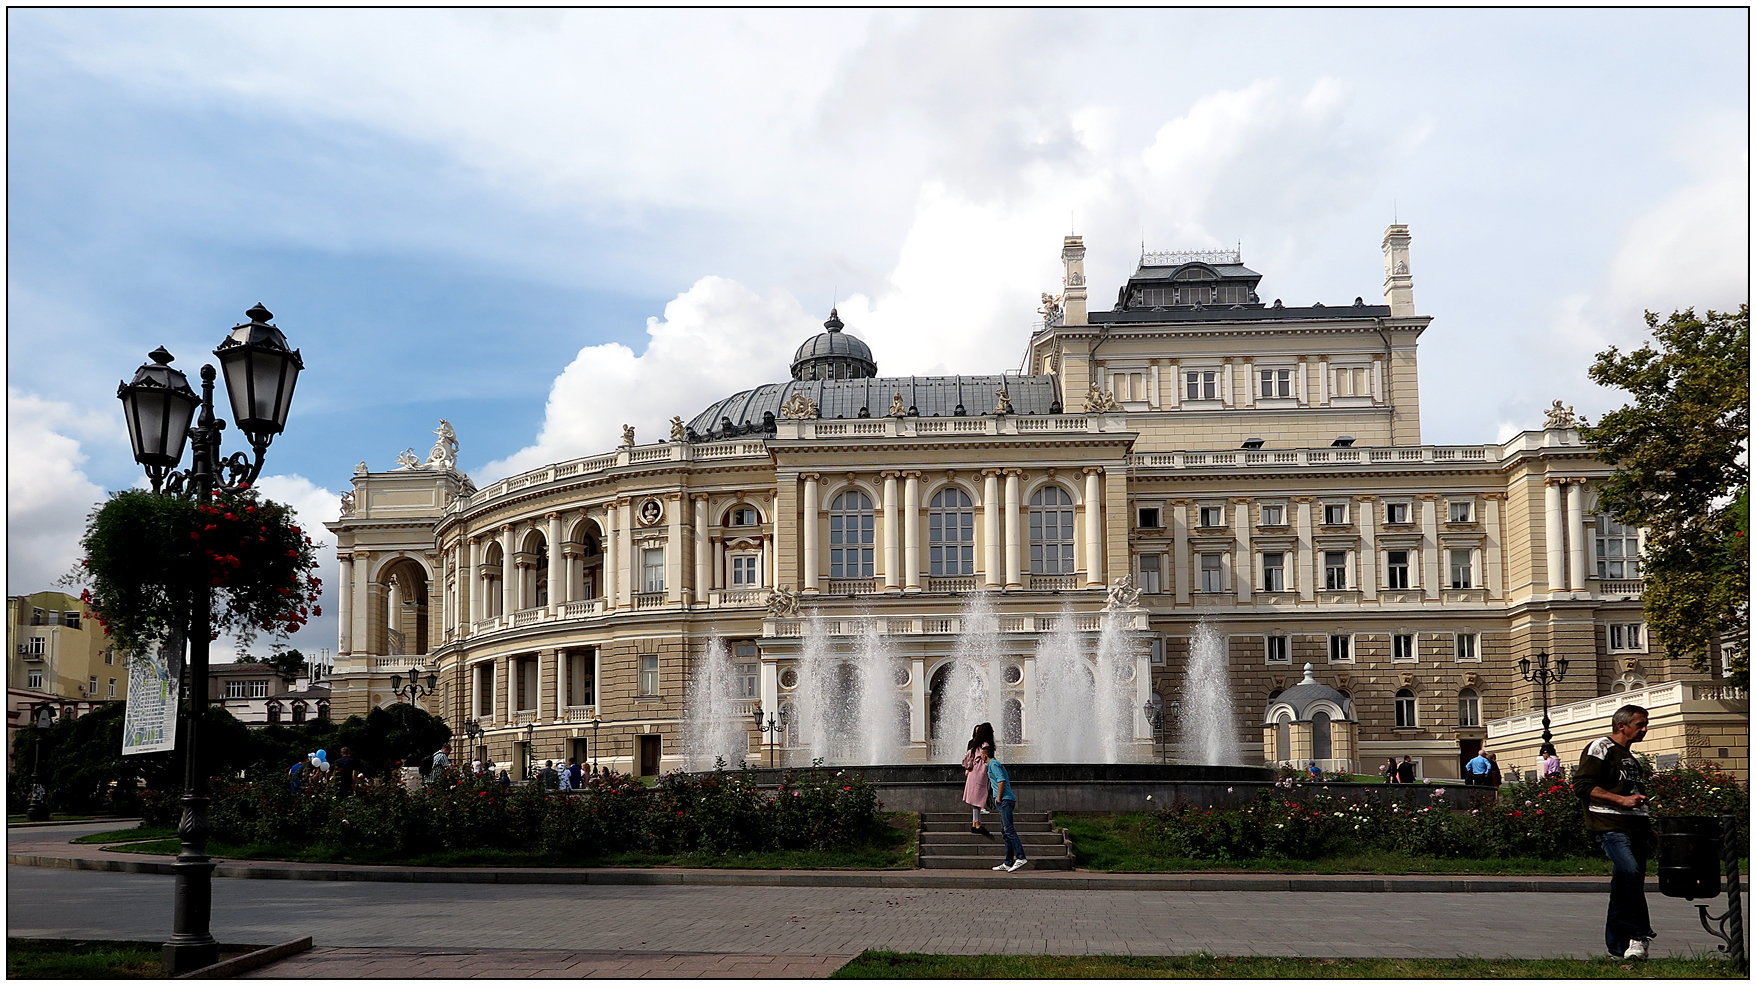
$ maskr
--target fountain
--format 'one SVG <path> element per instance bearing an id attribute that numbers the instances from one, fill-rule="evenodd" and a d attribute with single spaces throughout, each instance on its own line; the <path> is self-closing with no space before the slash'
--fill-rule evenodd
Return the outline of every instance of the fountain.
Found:
<path id="1" fill-rule="evenodd" d="M 684 753 L 691 770 L 713 770 L 718 760 L 731 767 L 748 760 L 747 719 L 739 710 L 736 674 L 729 649 L 717 633 L 710 637 L 696 666 L 686 693 L 686 707 L 689 711 L 684 722 Z"/>
<path id="2" fill-rule="evenodd" d="M 936 740 L 932 755 L 936 761 L 958 762 L 966 752 L 968 739 L 980 722 L 1000 723 L 1003 719 L 1004 699 L 1001 674 L 1001 640 L 998 620 L 987 593 L 970 595 L 962 609 L 960 629 L 936 715 Z"/>
<path id="3" fill-rule="evenodd" d="M 807 618 L 800 661 L 800 724 L 811 758 L 839 764 L 879 765 L 902 761 L 907 750 L 906 705 L 898 700 L 896 676 L 899 662 L 877 619 L 868 617 L 861 620 L 858 641 L 850 653 L 838 653 L 822 617 Z"/>
<path id="4" fill-rule="evenodd" d="M 1185 675 L 1181 701 L 1181 717 L 1178 740 L 1184 757 L 1197 764 L 1232 765 L 1242 763 L 1229 678 L 1226 640 L 1205 620 L 1197 624 L 1191 640 L 1190 655 Z"/>
<path id="5" fill-rule="evenodd" d="M 1029 711 L 1032 739 L 1028 753 L 1030 761 L 1061 763 L 1093 762 L 1100 758 L 1100 747 L 1095 741 L 1094 700 L 1096 676 L 1081 653 L 1080 639 L 1071 609 L 1066 607 L 1055 621 L 1051 630 L 1039 643 L 1035 663 L 1035 681 Z"/>

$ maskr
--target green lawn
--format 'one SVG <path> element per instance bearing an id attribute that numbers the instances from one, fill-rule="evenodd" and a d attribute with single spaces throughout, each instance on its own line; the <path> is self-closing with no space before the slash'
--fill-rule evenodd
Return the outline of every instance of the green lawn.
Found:
<path id="1" fill-rule="evenodd" d="M 961 956 L 865 951 L 831 977 L 842 979 L 976 979 L 1007 980 L 1053 978 L 1100 979 L 1164 978 L 1195 979 L 1699 979 L 1712 978 L 1743 979 L 1733 963 L 1720 958 L 1664 959 L 1630 963 L 1617 959 L 1353 959 L 1193 956 L 1076 956 L 986 955 Z"/>
<path id="2" fill-rule="evenodd" d="M 1446 859 L 1378 853 L 1310 860 L 1265 859 L 1231 862 L 1163 856 L 1153 835 L 1157 824 L 1151 813 L 1119 813 L 1100 815 L 1058 814 L 1055 824 L 1066 827 L 1073 839 L 1076 863 L 1080 868 L 1109 872 L 1248 872 L 1338 874 L 1555 875 L 1583 875 L 1606 876 L 1611 872 L 1607 858 L 1518 859 Z"/>
<path id="3" fill-rule="evenodd" d="M 7 979 L 111 979 L 168 978 L 162 969 L 162 943 L 150 942 L 94 940 L 7 938 Z M 257 950 L 261 945 L 220 945 L 220 960 Z"/>
<path id="4" fill-rule="evenodd" d="M 719 854 L 699 853 L 677 854 L 613 853 L 587 858 L 551 853 L 490 849 L 445 851 L 405 857 L 358 848 L 296 847 L 281 845 L 234 845 L 215 840 L 208 844 L 208 854 L 221 859 L 251 859 L 419 866 L 569 867 L 590 866 L 631 867 L 672 866 L 702 868 L 795 869 L 913 869 L 917 848 L 918 816 L 912 813 L 887 813 L 888 826 L 867 846 L 822 850 L 794 850 Z M 111 851 L 175 856 L 181 848 L 176 837 L 165 837 L 118 846 Z M 129 840 L 108 838 L 111 843 Z M 100 841 L 92 837 L 78 841 Z"/>
<path id="5" fill-rule="evenodd" d="M 71 840 L 76 844 L 106 844 L 158 840 L 176 836 L 178 830 L 173 826 L 147 826 L 143 824 L 137 827 L 87 835 Z"/>

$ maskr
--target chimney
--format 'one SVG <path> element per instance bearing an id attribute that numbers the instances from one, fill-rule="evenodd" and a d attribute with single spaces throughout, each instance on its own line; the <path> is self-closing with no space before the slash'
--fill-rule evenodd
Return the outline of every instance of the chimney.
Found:
<path id="1" fill-rule="evenodd" d="M 1062 257 L 1065 265 L 1062 324 L 1066 326 L 1083 326 L 1088 324 L 1087 297 L 1083 260 L 1085 252 L 1081 236 L 1069 235 L 1064 238 Z"/>
<path id="2" fill-rule="evenodd" d="M 1414 316 L 1416 312 L 1413 300 L 1413 280 L 1409 264 L 1409 245 L 1411 238 L 1407 226 L 1402 224 L 1391 224 L 1385 231 L 1382 247 L 1385 259 L 1384 297 L 1393 317 Z"/>

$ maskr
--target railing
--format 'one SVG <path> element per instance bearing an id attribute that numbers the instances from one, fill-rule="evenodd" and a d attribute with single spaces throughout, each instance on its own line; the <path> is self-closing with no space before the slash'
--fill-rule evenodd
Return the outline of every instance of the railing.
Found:
<path id="1" fill-rule="evenodd" d="M 473 624 L 472 629 L 473 633 L 478 634 L 488 633 L 499 628 L 501 620 L 497 617 L 491 617 L 486 619 L 477 621 Z"/>
<path id="2" fill-rule="evenodd" d="M 548 613 L 547 607 L 540 607 L 514 612 L 512 626 L 522 626 L 537 622 L 545 618 Z"/>
<path id="3" fill-rule="evenodd" d="M 596 715 L 596 706 L 587 705 L 585 706 L 568 706 L 564 708 L 564 718 L 568 723 L 583 722 L 590 722 Z"/>
<path id="4" fill-rule="evenodd" d="M 977 579 L 973 577 L 929 577 L 927 581 L 927 590 L 931 592 L 972 592 L 977 590 Z"/>
<path id="5" fill-rule="evenodd" d="M 1044 575 L 1026 574 L 1025 579 L 1026 588 L 1036 591 L 1059 591 L 1072 590 L 1076 588 L 1077 575 Z"/>
<path id="6" fill-rule="evenodd" d="M 1745 689 L 1703 682 L 1675 681 L 1640 689 L 1618 692 L 1588 700 L 1550 708 L 1549 712 L 1552 726 L 1557 732 L 1563 726 L 1582 723 L 1598 729 L 1607 729 L 1610 716 L 1621 706 L 1632 704 L 1650 709 L 1657 718 L 1660 708 L 1698 703 L 1728 704 L 1734 706 L 1741 704 L 1747 714 L 1748 693 Z M 1542 713 L 1528 712 L 1486 723 L 1489 739 L 1542 730 Z"/>
<path id="7" fill-rule="evenodd" d="M 921 633 L 936 634 L 952 634 L 958 631 L 959 620 L 952 618 L 924 618 L 919 621 Z"/>
<path id="8" fill-rule="evenodd" d="M 1623 580 L 1598 580 L 1598 593 L 1600 597 L 1610 596 L 1639 597 L 1643 595 L 1643 579 Z"/>
<path id="9" fill-rule="evenodd" d="M 567 618 L 581 618 L 600 613 L 606 608 L 607 601 L 603 596 L 590 599 L 571 601 L 562 605 L 562 617 Z"/>
<path id="10" fill-rule="evenodd" d="M 1399 462 L 1404 463 L 1442 463 L 1499 461 L 1502 452 L 1498 446 L 1439 447 L 1407 447 L 1356 449 L 1304 449 L 1232 452 L 1183 451 L 1134 453 L 1128 457 L 1132 468 L 1167 469 L 1230 467 L 1271 467 Z"/>
<path id="11" fill-rule="evenodd" d="M 831 595 L 862 595 L 875 594 L 875 579 L 840 579 L 829 581 L 826 592 Z"/>
<path id="12" fill-rule="evenodd" d="M 534 723 L 537 716 L 537 710 L 523 709 L 514 711 L 513 716 L 513 725 L 518 726 L 522 726 Z"/>
<path id="13" fill-rule="evenodd" d="M 373 657 L 370 661 L 369 667 L 374 670 L 408 670 L 412 667 L 418 670 L 432 670 L 435 666 L 428 655 L 409 655 L 407 656 Z"/>
<path id="14" fill-rule="evenodd" d="M 664 591 L 634 594 L 633 601 L 635 610 L 659 608 L 667 604 L 667 595 Z"/>
<path id="15" fill-rule="evenodd" d="M 498 481 L 466 498 L 460 498 L 447 508 L 448 512 L 478 507 L 509 493 L 562 480 L 604 472 L 620 466 L 668 461 L 680 462 L 763 456 L 768 454 L 765 442 L 744 440 L 709 443 L 671 443 L 620 449 L 615 452 L 571 460 L 547 466 Z"/>
<path id="16" fill-rule="evenodd" d="M 955 635 L 968 629 L 958 617 L 883 618 L 880 630 L 890 636 L 919 635 Z M 996 626 L 1002 633 L 1046 633 L 1055 629 L 1060 618 L 1055 616 L 1021 615 L 1006 615 L 997 617 Z M 816 630 L 828 636 L 858 636 L 866 631 L 870 621 L 859 618 L 819 618 L 815 625 Z M 763 637 L 802 637 L 811 626 L 810 621 L 801 619 L 770 619 L 763 622 Z M 1101 631 L 1104 618 L 1102 612 L 1073 615 L 1071 629 L 1080 632 Z M 1129 629 L 1140 630 L 1149 629 L 1145 612 L 1136 612 L 1128 621 Z"/>
<path id="17" fill-rule="evenodd" d="M 740 589 L 738 590 L 717 590 L 709 593 L 709 608 L 754 607 L 764 605 L 770 590 L 764 589 Z"/>
<path id="18" fill-rule="evenodd" d="M 757 701 L 753 700 L 738 700 L 733 703 L 732 714 L 735 717 L 750 720 L 756 710 Z"/>

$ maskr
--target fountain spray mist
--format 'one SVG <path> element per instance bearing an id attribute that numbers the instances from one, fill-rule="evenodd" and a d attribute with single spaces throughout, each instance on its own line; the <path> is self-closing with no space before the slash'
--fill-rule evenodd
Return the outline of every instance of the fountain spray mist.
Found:
<path id="1" fill-rule="evenodd" d="M 942 699 L 936 714 L 936 738 L 933 748 L 934 759 L 941 761 L 957 761 L 965 753 L 967 741 L 976 725 L 984 721 L 994 723 L 998 734 L 1003 715 L 999 621 L 986 593 L 975 593 L 968 597 L 960 617 L 960 633 L 954 649 Z"/>
<path id="2" fill-rule="evenodd" d="M 1201 621 L 1194 630 L 1182 693 L 1179 738 L 1183 759 L 1202 764 L 1236 765 L 1242 762 L 1230 684 L 1226 640 L 1207 621 Z"/>
<path id="3" fill-rule="evenodd" d="M 701 656 L 697 660 L 685 697 L 684 734 L 684 751 L 688 769 L 698 771 L 715 769 L 717 758 L 733 768 L 748 759 L 748 741 L 746 718 L 738 713 L 737 680 L 730 652 L 724 640 L 716 634 L 709 638 Z"/>
<path id="4" fill-rule="evenodd" d="M 1098 752 L 1094 715 L 1095 676 L 1082 652 L 1081 641 L 1071 609 L 1065 608 L 1055 621 L 1050 632 L 1039 641 L 1034 664 L 1035 678 L 1031 692 L 1029 759 L 1036 762 L 1055 763 L 1095 762 Z"/>

